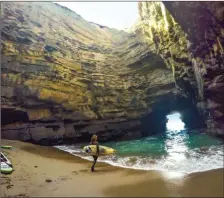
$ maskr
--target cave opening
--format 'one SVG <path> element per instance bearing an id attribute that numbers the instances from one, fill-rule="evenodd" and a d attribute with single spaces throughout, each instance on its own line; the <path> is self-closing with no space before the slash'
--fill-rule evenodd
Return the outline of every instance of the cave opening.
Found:
<path id="1" fill-rule="evenodd" d="M 197 109 L 196 105 L 188 98 L 182 98 L 173 96 L 169 96 L 160 100 L 159 102 L 155 103 L 152 107 L 152 111 L 140 119 L 141 125 L 141 132 L 143 137 L 149 136 L 151 135 L 155 135 L 159 133 L 166 133 L 166 131 L 180 131 L 185 129 L 189 130 L 205 128 L 205 123 L 203 117 Z"/>
<path id="2" fill-rule="evenodd" d="M 29 122 L 29 118 L 27 112 L 19 110 L 17 110 L 14 108 L 1 108 L 1 116 L 2 114 L 1 120 L 1 124 L 2 126 L 10 124 L 19 123 L 24 123 Z"/>
<path id="3" fill-rule="evenodd" d="M 185 124 L 182 120 L 181 115 L 179 112 L 175 112 L 173 113 L 166 116 L 166 117 L 168 120 L 166 124 L 166 130 L 172 131 L 176 131 L 178 132 L 185 129 Z"/>
<path id="4" fill-rule="evenodd" d="M 99 28 L 103 29 L 107 27 L 116 29 L 126 31 L 126 29 L 130 28 L 135 24 L 138 19 L 138 3 L 137 1 L 129 2 L 106 2 L 55 2 L 55 4 L 59 5 L 68 12 L 69 12 L 73 11 L 79 15 L 80 15 L 88 21 L 91 21 L 91 23 L 96 25 L 100 27 Z M 116 15 L 114 15 L 114 10 L 116 10 Z"/>

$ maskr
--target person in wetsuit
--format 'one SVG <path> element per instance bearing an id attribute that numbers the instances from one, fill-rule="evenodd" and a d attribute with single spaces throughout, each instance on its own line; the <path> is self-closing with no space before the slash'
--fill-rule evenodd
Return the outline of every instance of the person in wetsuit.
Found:
<path id="1" fill-rule="evenodd" d="M 94 168 L 98 158 L 99 154 L 99 144 L 97 140 L 98 140 L 98 137 L 95 135 L 93 135 L 91 139 L 90 145 L 96 145 L 97 149 L 96 150 L 96 155 L 92 155 L 93 159 L 94 159 L 93 164 L 91 168 L 91 171 L 94 172 L 95 171 Z"/>

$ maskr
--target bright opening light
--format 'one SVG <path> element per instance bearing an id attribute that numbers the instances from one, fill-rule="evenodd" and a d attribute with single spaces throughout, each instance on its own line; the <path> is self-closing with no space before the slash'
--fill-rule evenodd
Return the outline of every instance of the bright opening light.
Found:
<path id="1" fill-rule="evenodd" d="M 168 121 L 166 125 L 167 129 L 171 131 L 179 131 L 183 130 L 185 125 L 184 122 L 183 123 L 180 117 L 182 116 L 178 113 L 173 113 L 175 114 L 171 114 L 166 116 L 168 119 Z"/>
<path id="2" fill-rule="evenodd" d="M 138 18 L 139 17 L 138 12 L 138 2 L 108 2 L 90 2 L 92 1 L 84 2 L 79 1 L 81 2 L 75 1 L 77 2 L 55 2 L 70 9 L 80 15 L 86 20 L 89 21 L 105 26 L 112 28 L 115 28 L 120 30 L 124 30 L 130 28 L 134 25 Z"/>

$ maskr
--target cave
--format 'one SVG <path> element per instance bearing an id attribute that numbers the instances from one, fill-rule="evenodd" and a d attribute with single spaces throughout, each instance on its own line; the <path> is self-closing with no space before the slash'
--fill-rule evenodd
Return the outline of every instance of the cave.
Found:
<path id="1" fill-rule="evenodd" d="M 31 127 L 30 133 L 39 134 L 38 139 L 64 137 L 70 137 L 82 140 L 89 139 L 90 135 L 95 133 L 104 140 L 126 138 L 130 136 L 148 136 L 166 131 L 167 115 L 179 112 L 187 130 L 209 128 L 212 134 L 223 135 L 223 84 L 223 32 L 219 23 L 223 21 L 222 8 L 221 3 L 207 3 L 201 2 L 196 3 L 192 11 L 192 5 L 185 2 L 177 4 L 173 2 L 138 2 L 139 19 L 134 26 L 127 31 L 103 26 L 97 23 L 89 22 L 76 13 L 55 3 L 49 2 L 44 3 L 39 2 L 29 3 L 3 2 L 2 7 L 2 22 L 3 26 L 2 43 L 4 47 L 1 53 L 2 61 L 1 92 L 5 107 L 2 110 L 2 131 L 6 134 L 12 133 L 12 137 L 18 138 L 17 132 L 23 134 L 22 130 L 18 131 L 13 123 L 25 123 Z M 28 111 L 32 111 L 33 118 L 28 118 Z M 25 17 L 25 22 L 21 22 L 21 12 Z M 205 17 L 207 24 L 200 22 Z M 20 12 L 14 12 L 19 6 Z M 83 127 L 76 125 L 83 122 Z M 46 59 L 46 49 L 49 53 Z M 210 15 L 205 14 L 210 10 Z M 7 125 L 11 125 L 10 131 Z M 188 14 L 194 12 L 193 16 Z M 37 5 L 41 9 L 36 9 Z M 210 20 L 211 15 L 214 20 Z"/>
<path id="2" fill-rule="evenodd" d="M 142 136 L 144 137 L 157 134 L 160 133 L 164 133 L 167 129 L 166 130 L 167 120 L 168 122 L 167 116 L 174 113 L 178 113 L 181 115 L 181 119 L 185 125 L 185 128 L 190 131 L 190 130 L 197 129 L 205 128 L 206 126 L 203 117 L 193 103 L 191 99 L 171 95 L 171 96 L 162 99 L 156 103 L 152 106 L 152 112 L 144 116 L 140 119 L 142 126 L 141 125 Z"/>
<path id="3" fill-rule="evenodd" d="M 223 197 L 224 117 L 224 2 L 212 1 L 140 1 L 132 2 L 135 7 L 131 7 L 129 2 L 115 2 L 105 3 L 93 2 L 56 2 L 2 1 L 1 6 L 1 129 L 2 146 L 1 155 L 5 152 L 7 160 L 1 164 L 1 173 L 11 174 L 2 177 L 1 188 L 5 197 L 26 196 L 81 196 L 146 197 L 175 195 L 182 197 L 209 197 Z M 93 134 L 97 136 L 97 143 L 92 141 Z M 103 4 L 107 4 L 108 9 L 104 9 Z M 96 172 L 92 171 L 96 164 Z M 123 27 L 130 23 L 130 27 Z M 94 3 L 99 8 L 95 9 Z"/>
<path id="4" fill-rule="evenodd" d="M 27 112 L 26 112 L 19 110 L 15 110 L 15 108 L 1 108 L 1 124 L 2 126 L 16 123 L 25 123 L 29 122 L 29 118 Z"/>

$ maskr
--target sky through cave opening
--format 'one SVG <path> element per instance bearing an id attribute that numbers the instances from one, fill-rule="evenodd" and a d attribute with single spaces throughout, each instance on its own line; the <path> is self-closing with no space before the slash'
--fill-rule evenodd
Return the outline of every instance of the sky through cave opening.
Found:
<path id="1" fill-rule="evenodd" d="M 54 2 L 62 6 L 66 7 L 80 15 L 86 20 L 90 22 L 93 22 L 100 25 L 109 27 L 110 28 L 114 28 L 120 30 L 126 30 L 130 28 L 137 22 L 138 16 L 138 2 Z"/>
<path id="2" fill-rule="evenodd" d="M 181 119 L 181 114 L 177 112 L 170 114 L 166 116 L 168 120 L 166 124 L 166 127 L 168 131 L 175 131 L 180 132 L 178 131 L 184 130 L 185 126 L 185 124 Z"/>

